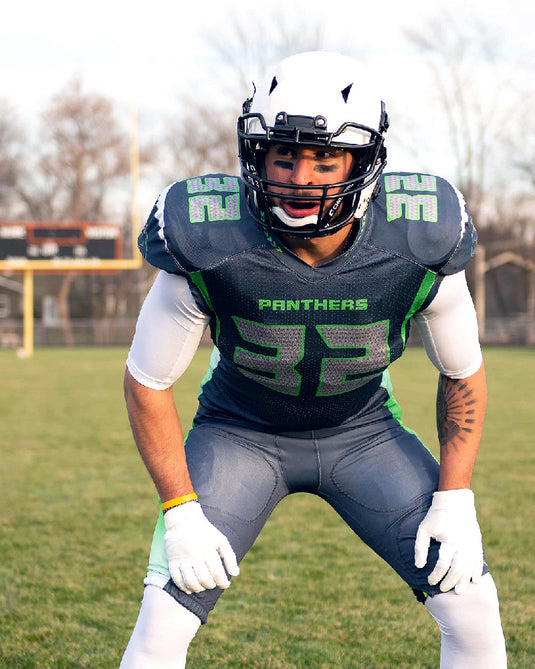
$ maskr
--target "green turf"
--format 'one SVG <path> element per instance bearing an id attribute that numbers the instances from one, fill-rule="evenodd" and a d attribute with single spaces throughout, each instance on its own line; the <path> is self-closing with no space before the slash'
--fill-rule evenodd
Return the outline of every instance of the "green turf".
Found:
<path id="1" fill-rule="evenodd" d="M 38 349 L 31 360 L 18 360 L 12 350 L 0 350 L 0 502 L 0 668 L 117 668 L 137 614 L 156 509 L 155 493 L 132 442 L 122 398 L 122 377 L 126 349 Z M 360 543 L 321 500 L 298 494 L 282 502 L 242 565 L 242 573 L 219 603 L 209 625 L 203 627 L 190 649 L 190 667 L 257 668 L 436 668 L 438 664 L 438 635 L 423 606 L 417 604 L 408 588 Z M 535 356 L 533 349 L 487 349 L 486 353 L 489 394 L 489 413 L 473 483 L 490 565 L 499 589 L 511 669 L 535 667 L 533 553 L 534 468 L 533 435 Z M 404 409 L 403 419 L 436 451 L 434 404 L 436 375 L 420 349 L 410 349 L 393 370 L 395 394 Z M 207 365 L 208 349 L 202 349 L 175 392 L 186 425 L 192 418 L 197 387 Z"/>

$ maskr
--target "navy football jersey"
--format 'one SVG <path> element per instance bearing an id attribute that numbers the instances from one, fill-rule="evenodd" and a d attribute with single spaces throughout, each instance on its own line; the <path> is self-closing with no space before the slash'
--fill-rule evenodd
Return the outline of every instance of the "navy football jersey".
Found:
<path id="1" fill-rule="evenodd" d="M 172 184 L 159 198 L 139 238 L 138 245 L 145 259 L 162 270 L 187 276 L 202 309 L 211 315 L 211 336 L 217 348 L 209 374 L 203 383 L 196 422 L 212 419 L 250 425 L 263 430 L 304 430 L 341 425 L 389 398 L 387 367 L 403 353 L 409 332 L 410 318 L 432 300 L 442 276 L 462 270 L 475 251 L 476 234 L 460 193 L 446 180 L 430 175 L 401 173 L 383 175 L 381 193 L 368 209 L 353 245 L 343 254 L 320 267 L 312 267 L 300 260 L 268 233 L 249 215 L 242 180 L 228 175 L 207 175 Z"/>

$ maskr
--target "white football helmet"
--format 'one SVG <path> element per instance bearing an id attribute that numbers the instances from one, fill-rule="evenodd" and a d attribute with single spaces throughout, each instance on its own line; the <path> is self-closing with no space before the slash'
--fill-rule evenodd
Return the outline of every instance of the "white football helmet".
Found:
<path id="1" fill-rule="evenodd" d="M 238 120 L 239 157 L 250 210 L 254 217 L 269 229 L 299 237 L 307 238 L 331 234 L 353 220 L 362 218 L 371 199 L 378 191 L 378 179 L 386 163 L 385 139 L 389 123 L 385 103 L 371 93 L 370 77 L 365 67 L 348 57 L 328 52 L 305 52 L 287 58 L 269 72 L 268 76 L 255 87 L 253 95 L 243 103 L 243 113 Z M 323 186 L 294 186 L 268 180 L 265 173 L 264 159 L 270 143 L 340 148 L 350 150 L 354 158 L 354 168 L 345 182 Z M 272 206 L 272 197 L 276 195 L 274 188 L 283 187 L 286 199 L 307 200 L 320 204 L 319 215 L 291 219 L 281 208 Z M 303 196 L 305 189 L 322 190 L 322 195 Z M 336 196 L 327 192 L 334 187 L 341 189 Z M 301 194 L 285 194 L 293 188 Z"/>

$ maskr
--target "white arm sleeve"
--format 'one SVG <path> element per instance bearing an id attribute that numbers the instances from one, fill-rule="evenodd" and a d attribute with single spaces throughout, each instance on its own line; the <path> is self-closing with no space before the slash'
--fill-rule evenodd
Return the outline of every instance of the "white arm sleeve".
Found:
<path id="1" fill-rule="evenodd" d="M 191 292 L 186 278 L 161 271 L 158 275 L 144 302 L 137 321 L 135 334 L 127 360 L 127 367 L 134 379 L 143 385 L 156 390 L 163 390 L 171 386 L 181 375 L 189 365 L 197 349 L 210 317 L 199 309 Z"/>
<path id="2" fill-rule="evenodd" d="M 468 288 L 464 271 L 444 277 L 435 297 L 426 309 L 415 314 L 414 319 L 422 338 L 427 355 L 438 370 L 449 378 L 460 379 L 465 378 L 475 373 L 482 365 L 482 356 L 478 334 L 478 328 L 475 310 Z"/>

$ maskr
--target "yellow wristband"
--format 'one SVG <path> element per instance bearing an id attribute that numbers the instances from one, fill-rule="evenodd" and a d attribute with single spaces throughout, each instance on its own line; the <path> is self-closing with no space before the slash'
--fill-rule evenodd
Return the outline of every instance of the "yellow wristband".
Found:
<path id="1" fill-rule="evenodd" d="M 187 502 L 199 499 L 195 493 L 190 493 L 185 495 L 169 500 L 161 504 L 162 511 L 166 512 L 165 511 L 176 506 L 178 506 Z"/>

